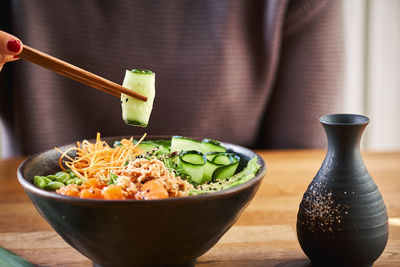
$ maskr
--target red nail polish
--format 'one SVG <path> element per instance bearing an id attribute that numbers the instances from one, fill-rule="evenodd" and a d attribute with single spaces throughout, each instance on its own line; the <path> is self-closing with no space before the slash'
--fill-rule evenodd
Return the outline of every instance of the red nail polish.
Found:
<path id="1" fill-rule="evenodd" d="M 21 42 L 18 40 L 11 40 L 7 42 L 7 49 L 12 52 L 19 52 L 21 48 Z"/>
<path id="2" fill-rule="evenodd" d="M 13 58 L 16 59 L 20 58 L 19 55 L 14 55 Z"/>

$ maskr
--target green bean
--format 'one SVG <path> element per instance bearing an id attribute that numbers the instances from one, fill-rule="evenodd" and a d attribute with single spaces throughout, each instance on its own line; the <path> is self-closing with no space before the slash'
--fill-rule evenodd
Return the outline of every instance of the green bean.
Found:
<path id="1" fill-rule="evenodd" d="M 71 179 L 70 175 L 69 174 L 64 172 L 63 174 L 58 175 L 57 180 L 59 182 L 61 182 L 65 184 L 66 182 L 67 181 Z"/>
<path id="2" fill-rule="evenodd" d="M 49 175 L 46 177 L 52 180 L 52 181 L 56 181 L 57 180 L 57 176 L 53 175 Z"/>
<path id="3" fill-rule="evenodd" d="M 41 176 L 44 180 L 46 183 L 47 184 L 54 181 L 51 180 L 51 179 L 45 176 Z"/>
<path id="4" fill-rule="evenodd" d="M 75 179 L 70 179 L 64 183 L 67 185 L 74 184 L 75 184 Z"/>
<path id="5" fill-rule="evenodd" d="M 44 177 L 39 176 L 35 176 L 34 179 L 34 184 L 39 187 L 42 188 L 44 188 L 46 185 L 46 183 L 44 179 L 42 178 Z"/>
<path id="6" fill-rule="evenodd" d="M 63 171 L 59 171 L 61 172 L 58 172 L 54 175 L 57 177 L 58 177 L 65 174 L 65 172 Z"/>
<path id="7" fill-rule="evenodd" d="M 74 178 L 73 178 L 67 181 L 66 184 L 67 185 L 72 184 L 81 185 L 83 183 L 82 179 L 76 177 Z"/>
<path id="8" fill-rule="evenodd" d="M 77 177 L 75 178 L 74 178 L 76 186 L 77 185 L 82 185 L 83 184 L 83 180 Z"/>
<path id="9" fill-rule="evenodd" d="M 45 188 L 45 189 L 49 190 L 54 191 L 58 190 L 60 188 L 65 186 L 66 185 L 60 182 L 54 181 L 56 182 L 51 182 L 46 185 Z"/>
<path id="10" fill-rule="evenodd" d="M 69 174 L 71 177 L 72 178 L 74 178 L 78 176 L 72 171 L 70 171 Z"/>

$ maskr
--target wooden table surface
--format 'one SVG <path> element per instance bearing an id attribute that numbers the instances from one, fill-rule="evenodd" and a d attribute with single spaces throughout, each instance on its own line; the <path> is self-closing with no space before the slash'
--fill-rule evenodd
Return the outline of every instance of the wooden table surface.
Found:
<path id="1" fill-rule="evenodd" d="M 258 151 L 268 164 L 268 172 L 258 193 L 237 222 L 215 246 L 199 258 L 196 266 L 309 266 L 309 262 L 299 245 L 297 241 L 295 226 L 298 206 L 304 192 L 322 163 L 326 151 L 318 150 L 301 150 L 297 151 Z M 34 264 L 40 266 L 91 266 L 90 261 L 76 251 L 63 241 L 41 217 L 30 202 L 17 181 L 16 170 L 22 159 L 2 159 L 0 165 L 0 246 L 9 250 L 27 259 Z M 363 156 L 367 167 L 383 195 L 388 210 L 390 228 L 389 241 L 385 251 L 373 266 L 400 266 L 400 152 L 379 153 L 375 152 L 364 152 Z"/>

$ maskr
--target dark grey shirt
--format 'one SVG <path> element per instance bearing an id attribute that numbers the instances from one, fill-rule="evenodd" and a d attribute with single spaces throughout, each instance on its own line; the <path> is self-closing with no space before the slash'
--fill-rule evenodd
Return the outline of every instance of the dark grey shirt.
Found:
<path id="1" fill-rule="evenodd" d="M 156 74 L 156 97 L 148 128 L 126 126 L 122 120 L 119 99 L 73 81 L 23 60 L 7 64 L 0 75 L 0 115 L 4 127 L 3 140 L 8 148 L 6 155 L 30 154 L 73 141 L 95 137 L 96 132 L 101 132 L 102 136 L 149 134 L 173 134 L 212 138 L 258 148 L 294 148 L 323 146 L 325 138 L 318 120 L 319 116 L 337 111 L 340 106 L 343 71 L 343 45 L 340 1 L 284 0 L 218 0 L 187 1 L 183 0 L 147 1 L 115 0 L 111 1 L 45 0 L 2 0 L 0 19 L 2 29 L 18 36 L 26 44 L 118 83 L 122 82 L 126 69 L 138 68 L 153 70 Z"/>

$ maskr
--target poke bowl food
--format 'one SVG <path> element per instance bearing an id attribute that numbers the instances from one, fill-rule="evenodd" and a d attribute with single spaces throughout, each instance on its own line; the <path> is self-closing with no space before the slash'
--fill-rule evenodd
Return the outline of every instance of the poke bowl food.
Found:
<path id="1" fill-rule="evenodd" d="M 62 195 L 85 198 L 116 200 L 129 199 L 161 199 L 171 197 L 180 197 L 214 192 L 229 188 L 243 183 L 254 177 L 260 167 L 255 156 L 249 161 L 243 170 L 236 172 L 240 162 L 240 155 L 228 151 L 218 140 L 206 139 L 201 141 L 181 136 L 174 136 L 169 140 L 156 140 L 144 141 L 145 135 L 139 140 L 122 138 L 111 146 L 101 140 L 99 132 L 94 143 L 87 141 L 77 142 L 77 146 L 69 148 L 64 152 L 55 147 L 61 154 L 59 160 L 60 171 L 46 176 L 34 176 L 33 181 L 36 186 Z M 68 156 L 69 151 L 76 152 L 75 156 Z"/>
<path id="2" fill-rule="evenodd" d="M 208 139 L 196 139 L 179 136 L 156 136 L 100 138 L 99 133 L 95 140 L 84 141 L 59 147 L 34 155 L 23 162 L 18 170 L 18 179 L 36 209 L 65 241 L 92 261 L 94 266 L 193 265 L 196 259 L 211 248 L 235 222 L 254 196 L 257 191 L 266 172 L 266 167 L 262 158 L 251 150 L 240 146 Z"/>

